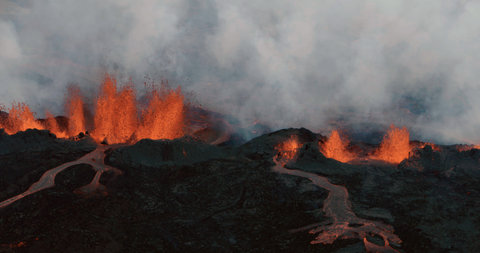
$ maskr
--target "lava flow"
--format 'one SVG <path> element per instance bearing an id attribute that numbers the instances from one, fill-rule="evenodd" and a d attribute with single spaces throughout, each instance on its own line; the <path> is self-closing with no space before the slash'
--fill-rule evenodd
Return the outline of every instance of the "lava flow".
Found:
<path id="1" fill-rule="evenodd" d="M 117 175 L 121 174 L 121 171 L 104 163 L 105 151 L 112 146 L 99 146 L 98 148 L 77 160 L 76 161 L 68 162 L 45 172 L 37 182 L 33 184 L 24 192 L 8 199 L 4 201 L 0 202 L 0 208 L 3 208 L 25 197 L 48 188 L 55 186 L 55 179 L 57 174 L 70 167 L 81 164 L 87 164 L 93 167 L 96 173 L 90 184 L 75 190 L 79 193 L 92 193 L 96 191 L 102 191 L 104 187 L 100 184 L 99 179 L 104 172 L 113 171 Z"/>
<path id="2" fill-rule="evenodd" d="M 85 110 L 85 104 L 79 89 L 74 87 L 69 89 L 66 105 L 66 110 L 68 121 L 67 126 L 61 126 L 53 115 L 47 112 L 45 121 L 36 120 L 34 115 L 27 105 L 20 103 L 13 104 L 9 110 L 6 118 L 0 120 L 0 128 L 4 128 L 7 134 L 12 134 L 29 129 L 44 129 L 48 130 L 60 138 L 73 137 L 88 130 L 97 142 L 105 142 L 109 144 L 128 143 L 134 143 L 141 139 L 147 138 L 154 139 L 174 139 L 184 135 L 185 119 L 184 97 L 180 89 L 172 90 L 164 83 L 159 89 L 152 87 L 146 109 L 138 107 L 134 88 L 131 84 L 118 89 L 115 79 L 106 74 L 98 96 L 95 100 L 94 113 L 93 119 L 88 119 Z M 93 127 L 87 130 L 86 121 L 93 121 Z"/>
<path id="3" fill-rule="evenodd" d="M 348 140 L 341 140 L 338 130 L 333 130 L 330 135 L 327 141 L 323 143 L 319 143 L 319 148 L 327 158 L 331 158 L 344 163 L 348 162 L 355 159 L 355 155 L 347 150 L 348 144 L 349 144 Z"/>
<path id="4" fill-rule="evenodd" d="M 398 252 L 390 246 L 390 243 L 401 244 L 401 240 L 398 236 L 394 234 L 394 228 L 381 222 L 367 220 L 357 217 L 352 210 L 347 189 L 342 186 L 331 184 L 326 177 L 319 176 L 319 175 L 298 170 L 286 169 L 285 165 L 297 155 L 300 145 L 296 145 L 295 149 L 290 143 L 299 143 L 293 137 L 283 143 L 279 144 L 276 148 L 278 153 L 273 160 L 275 164 L 273 170 L 279 173 L 302 177 L 310 180 L 316 185 L 329 191 L 328 196 L 323 205 L 323 211 L 330 221 L 320 223 L 307 226 L 294 231 L 300 231 L 310 229 L 311 234 L 318 234 L 311 244 L 331 244 L 338 239 L 344 239 L 357 238 L 363 241 L 367 252 Z M 383 240 L 385 245 L 378 245 L 368 242 L 366 238 L 371 235 L 379 235 Z M 286 147 L 289 149 L 281 149 Z"/>
<path id="5" fill-rule="evenodd" d="M 393 125 L 391 125 L 387 133 L 384 137 L 382 141 L 378 150 L 372 155 L 372 159 L 382 160 L 391 163 L 399 163 L 405 159 L 409 157 L 411 149 L 409 138 L 409 134 L 408 130 L 404 127 L 402 128 L 398 128 Z"/>

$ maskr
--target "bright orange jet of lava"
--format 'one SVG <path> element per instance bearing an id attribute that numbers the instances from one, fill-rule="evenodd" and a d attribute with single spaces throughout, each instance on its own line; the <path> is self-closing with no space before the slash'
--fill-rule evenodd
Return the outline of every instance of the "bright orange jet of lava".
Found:
<path id="1" fill-rule="evenodd" d="M 391 125 L 387 133 L 384 137 L 381 143 L 379 148 L 371 158 L 381 160 L 391 163 L 399 163 L 405 159 L 409 157 L 411 149 L 409 138 L 409 134 L 408 130 L 404 127 L 402 128 L 398 128 L 393 125 Z"/>
<path id="2" fill-rule="evenodd" d="M 2 120 L 0 124 L 0 128 L 4 128 L 7 134 L 14 134 L 19 131 L 24 131 L 28 129 L 34 128 L 39 129 L 44 129 L 44 126 L 40 122 L 35 119 L 34 115 L 26 104 L 20 103 L 14 103 L 9 110 L 9 114 L 7 118 Z"/>
<path id="3" fill-rule="evenodd" d="M 116 83 L 116 80 L 107 75 L 103 84 L 101 87 L 99 96 L 97 98 L 95 106 L 94 125 L 94 129 L 92 133 L 93 138 L 100 142 L 105 140 L 109 143 L 124 143 L 129 141 L 137 129 L 137 116 L 136 99 L 134 91 L 131 86 L 126 86 L 118 91 Z"/>
<path id="4" fill-rule="evenodd" d="M 120 89 L 117 88 L 116 80 L 107 74 L 95 102 L 93 121 L 94 125 L 90 132 L 93 138 L 98 142 L 106 141 L 110 144 L 125 143 L 132 143 L 144 138 L 157 139 L 174 139 L 184 135 L 185 119 L 184 97 L 180 89 L 173 90 L 164 85 L 159 89 L 151 88 L 148 106 L 142 110 L 138 111 L 135 92 L 132 85 L 128 85 Z M 66 111 L 68 119 L 68 126 L 62 130 L 57 121 L 51 114 L 47 112 L 45 122 L 39 121 L 25 104 L 15 104 L 9 109 L 8 116 L 0 121 L 0 128 L 4 128 L 7 134 L 12 134 L 29 129 L 48 129 L 59 138 L 72 137 L 87 130 L 83 99 L 78 88 L 70 88 L 66 103 Z"/>
<path id="5" fill-rule="evenodd" d="M 184 135 L 185 117 L 184 98 L 180 89 L 172 90 L 165 85 L 158 90 L 153 88 L 150 94 L 148 106 L 142 111 L 140 117 L 137 108 L 135 92 L 132 85 L 126 86 L 119 90 L 117 88 L 116 81 L 107 75 L 105 81 L 102 85 L 100 95 L 97 99 L 96 103 L 94 120 L 95 128 L 92 134 L 93 138 L 100 142 L 106 140 L 109 144 L 135 142 L 141 139 L 149 138 L 152 139 L 171 139 L 178 138 Z"/>
<path id="6" fill-rule="evenodd" d="M 349 141 L 344 139 L 344 140 L 341 139 L 338 130 L 333 130 L 330 135 L 327 141 L 323 143 L 319 143 L 319 148 L 322 152 L 327 158 L 331 158 L 344 163 L 348 162 L 355 159 L 355 155 L 347 150 L 347 148 Z"/>

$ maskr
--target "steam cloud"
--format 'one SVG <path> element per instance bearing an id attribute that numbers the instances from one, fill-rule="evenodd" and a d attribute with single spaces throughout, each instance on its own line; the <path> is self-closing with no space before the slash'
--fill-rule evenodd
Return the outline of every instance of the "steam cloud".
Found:
<path id="1" fill-rule="evenodd" d="M 410 127 L 414 137 L 446 143 L 461 142 L 480 142 L 480 84 L 478 80 L 480 52 L 480 2 L 463 0 L 440 1 L 435 0 L 348 1 L 344 0 L 278 1 L 172 0 L 161 1 L 91 0 L 79 1 L 69 0 L 61 1 L 8 0 L 0 2 L 0 102 L 7 106 L 13 101 L 25 101 L 39 114 L 48 108 L 57 114 L 62 113 L 63 95 L 68 84 L 77 83 L 86 94 L 95 89 L 107 70 L 124 80 L 131 78 L 141 88 L 146 76 L 154 80 L 166 79 L 196 94 L 198 102 L 206 107 L 237 117 L 246 123 L 258 120 L 275 128 L 303 126 L 315 130 L 326 129 L 332 120 L 354 124 L 373 123 L 386 126 L 391 123 Z"/>

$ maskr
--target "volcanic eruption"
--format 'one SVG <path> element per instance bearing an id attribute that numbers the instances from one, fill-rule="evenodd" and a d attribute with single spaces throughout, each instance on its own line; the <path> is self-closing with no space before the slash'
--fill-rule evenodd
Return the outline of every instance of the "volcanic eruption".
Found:
<path id="1" fill-rule="evenodd" d="M 260 238 L 267 233 L 267 224 L 280 227 L 280 237 L 287 236 L 296 238 L 285 247 L 307 247 L 305 231 L 316 236 L 310 240 L 310 245 L 320 244 L 331 249 L 349 248 L 369 252 L 404 252 L 416 247 L 421 234 L 410 232 L 408 219 L 423 219 L 428 205 L 421 206 L 417 216 L 409 216 L 407 210 L 419 194 L 406 183 L 413 179 L 422 181 L 422 187 L 428 187 L 431 201 L 440 201 L 435 193 L 442 189 L 456 188 L 454 181 L 478 176 L 478 150 L 469 145 L 443 146 L 425 142 L 410 140 L 410 133 L 406 128 L 393 125 L 386 129 L 381 143 L 371 144 L 349 140 L 341 129 L 331 131 L 328 137 L 313 133 L 306 129 L 286 129 L 261 135 L 245 143 L 238 136 L 247 130 L 227 117 L 188 105 L 180 89 L 170 89 L 165 81 L 158 87 L 151 86 L 144 102 L 139 100 L 131 82 L 120 87 L 112 76 L 106 74 L 90 109 L 79 87 L 70 87 L 67 92 L 65 116 L 54 116 L 47 111 L 45 119 L 37 119 L 26 104 L 15 102 L 2 117 L 0 137 L 0 158 L 11 166 L 23 168 L 9 176 L 13 182 L 3 181 L 3 191 L 0 209 L 7 215 L 14 210 L 22 212 L 30 219 L 48 219 L 44 213 L 31 213 L 31 208 L 39 208 L 48 194 L 55 193 L 70 194 L 68 204 L 53 208 L 56 212 L 62 212 L 77 205 L 72 203 L 96 203 L 100 209 L 105 205 L 123 205 L 125 196 L 143 208 L 137 209 L 127 204 L 129 212 L 145 215 L 155 222 L 168 222 L 176 237 L 188 235 L 198 238 L 210 238 L 208 234 L 181 229 L 201 222 L 223 230 L 233 229 L 233 235 L 248 238 L 242 231 L 229 226 L 240 217 L 252 217 L 262 220 L 261 224 L 247 223 L 248 230 L 259 226 Z M 39 242 L 48 241 L 47 237 L 37 236 L 40 226 L 34 235 L 16 232 L 2 242 L 4 248 L 20 248 L 43 249 Z M 197 249 L 202 239 L 188 247 L 169 236 L 164 238 L 158 249 L 170 250 Z M 171 222 L 149 214 L 161 209 L 157 202 L 172 208 L 170 216 L 175 217 Z M 28 157 L 38 153 L 42 157 L 32 161 L 46 159 L 48 165 L 35 169 Z M 123 213 L 116 218 L 120 224 L 134 224 Z M 4 226 L 16 227 L 23 220 L 9 220 L 0 229 L 9 230 Z M 80 219 L 89 213 L 86 209 L 71 213 Z M 264 220 L 264 214 L 284 219 L 283 225 L 276 222 L 282 219 Z M 478 188 L 467 186 L 466 196 L 471 196 Z M 165 185 L 159 188 L 169 192 L 146 194 L 161 185 Z M 228 240 L 220 239 L 223 248 L 230 248 Z M 144 194 L 138 200 L 134 196 L 139 189 Z M 405 206 L 391 205 L 400 200 L 406 202 Z M 18 154 L 26 154 L 26 161 L 18 160 Z M 287 220 L 281 209 L 286 209 L 291 216 Z M 63 163 L 54 159 L 51 155 L 62 157 Z M 234 180 L 229 176 L 231 172 L 236 175 Z M 6 175 L 13 173 L 6 167 Z M 294 178 L 306 179 L 310 184 Z M 280 240 L 275 236 L 266 240 Z M 445 216 L 447 209 L 438 213 Z M 134 226 L 129 231 L 139 231 Z M 258 209 L 259 216 L 251 208 Z M 245 249 L 256 246 L 248 244 Z M 447 198 L 458 198 L 458 194 Z M 155 201 L 145 202 L 153 197 Z M 395 195 L 399 200 L 390 199 Z M 427 229 L 424 233 L 434 233 Z M 189 195 L 194 193 L 196 200 Z"/>
<path id="2" fill-rule="evenodd" d="M 408 157 L 411 151 L 409 133 L 406 128 L 398 128 L 393 125 L 391 125 L 387 133 L 384 137 L 381 143 L 379 148 L 373 156 L 372 158 L 381 160 L 393 163 L 399 163 Z"/>
<path id="3" fill-rule="evenodd" d="M 480 108 L 478 77 L 480 4 L 476 1 L 348 1 L 259 1 L 254 4 L 237 1 L 65 1 L 1 0 L 0 13 L 0 252 L 400 252 L 480 252 Z"/>
<path id="4" fill-rule="evenodd" d="M 337 130 L 332 130 L 328 139 L 325 143 L 321 144 L 321 149 L 323 149 L 323 152 L 326 157 L 331 158 L 337 160 L 341 162 L 348 162 L 354 159 L 355 159 L 355 155 L 347 150 L 348 144 L 348 140 L 343 140 L 341 139 L 338 131 Z"/>
<path id="5" fill-rule="evenodd" d="M 180 88 L 173 90 L 163 83 L 161 88 L 151 87 L 147 107 L 139 110 L 134 89 L 130 84 L 121 88 L 117 87 L 116 80 L 107 74 L 100 88 L 99 94 L 95 99 L 93 126 L 87 129 L 84 103 L 79 89 L 75 87 L 70 87 L 66 101 L 67 125 L 62 128 L 52 114 L 47 112 L 46 119 L 42 122 L 36 119 L 27 105 L 22 103 L 13 104 L 8 111 L 8 116 L 0 121 L 0 127 L 5 129 L 6 133 L 12 134 L 29 129 L 46 129 L 60 138 L 73 137 L 80 133 L 91 132 L 91 136 L 98 142 L 105 142 L 110 144 L 127 143 L 134 143 L 139 140 L 147 138 L 156 139 L 171 139 L 178 138 L 184 135 L 185 127 L 185 118 L 184 99 Z"/>
<path id="6" fill-rule="evenodd" d="M 278 153 L 274 159 L 275 166 L 273 170 L 280 173 L 307 178 L 314 184 L 328 191 L 329 193 L 323 206 L 323 211 L 330 220 L 305 227 L 304 229 L 316 228 L 310 230 L 311 234 L 318 234 L 311 244 L 332 244 L 335 240 L 340 239 L 358 238 L 364 241 L 367 252 L 398 252 L 390 246 L 391 242 L 399 246 L 402 242 L 398 236 L 393 233 L 393 228 L 380 222 L 371 221 L 358 218 L 352 210 L 351 204 L 348 198 L 348 193 L 347 189 L 341 186 L 331 184 L 327 178 L 311 173 L 298 170 L 293 170 L 285 168 L 285 164 L 292 161 L 296 156 L 300 147 L 295 137 L 294 136 L 277 146 Z M 367 235 L 379 235 L 383 240 L 383 245 L 378 245 L 368 242 Z M 338 133 L 333 131 L 329 140 L 337 142 L 339 141 Z M 341 153 L 338 155 L 344 155 L 344 148 L 339 149 L 333 151 Z M 334 156 L 337 154 L 330 154 Z"/>

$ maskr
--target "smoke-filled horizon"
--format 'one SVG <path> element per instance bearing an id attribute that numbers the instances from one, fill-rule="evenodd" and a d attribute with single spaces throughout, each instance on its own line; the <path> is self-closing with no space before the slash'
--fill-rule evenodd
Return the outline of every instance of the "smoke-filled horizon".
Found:
<path id="1" fill-rule="evenodd" d="M 303 1 L 276 0 L 262 3 L 241 1 L 120 1 L 116 0 L 98 1 L 59 1 L 7 0 L 0 2 L 0 103 L 8 107 L 12 101 L 26 102 L 40 115 L 47 109 L 56 114 L 62 113 L 64 94 L 71 83 L 77 84 L 85 94 L 93 94 L 107 71 L 123 81 L 132 78 L 137 87 L 142 87 L 146 76 L 151 80 L 167 79 L 172 85 L 181 85 L 183 90 L 194 93 L 198 103 L 209 109 L 234 116 L 247 124 L 257 120 L 275 129 L 290 127 L 305 127 L 315 131 L 328 129 L 332 122 L 361 126 L 371 124 L 387 126 L 391 123 L 409 128 L 413 137 L 444 143 L 480 143 L 480 85 L 477 80 L 478 64 L 480 57 L 480 2 L 463 0 L 443 1 L 434 0 L 350 1 L 341 0 Z"/>

